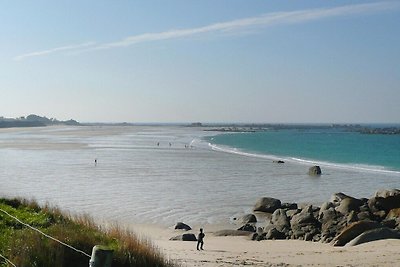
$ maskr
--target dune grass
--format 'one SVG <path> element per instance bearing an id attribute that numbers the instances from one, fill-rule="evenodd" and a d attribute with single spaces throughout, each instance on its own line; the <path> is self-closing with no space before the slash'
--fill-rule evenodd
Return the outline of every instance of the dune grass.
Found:
<path id="1" fill-rule="evenodd" d="M 169 267 L 176 266 L 173 262 L 166 260 L 156 248 L 147 240 L 137 238 L 134 233 L 116 226 L 104 229 L 95 224 L 89 216 L 73 216 L 63 213 L 58 209 L 47 206 L 41 207 L 35 202 L 19 199 L 0 199 L 0 208 L 24 222 L 61 241 L 90 255 L 93 247 L 97 245 L 106 246 L 114 251 L 113 256 L 112 267 L 129 267 L 133 266 L 142 267 Z M 27 227 L 0 211 L 0 254 L 4 256 L 17 266 L 30 267 L 89 267 L 89 257 L 60 244 Z M 10 266 L 5 260 L 0 258 L 0 267 Z"/>

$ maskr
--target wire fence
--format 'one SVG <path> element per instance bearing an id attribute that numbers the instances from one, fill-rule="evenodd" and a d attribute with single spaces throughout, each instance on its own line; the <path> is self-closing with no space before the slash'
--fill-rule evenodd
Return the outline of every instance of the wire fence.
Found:
<path id="1" fill-rule="evenodd" d="M 6 211 L 2 209 L 0 209 L 1 212 L 12 218 L 21 224 L 33 230 L 50 239 L 62 245 L 71 249 L 88 257 L 91 258 L 91 255 L 90 255 L 83 251 L 76 248 L 57 239 L 51 236 L 32 226 L 22 221 L 16 217 L 12 215 Z M 14 267 L 16 267 L 16 265 L 2 255 L 0 253 L 0 257 L 4 259 L 6 262 L 10 264 Z"/>
<path id="2" fill-rule="evenodd" d="M 9 260 L 7 258 L 0 254 L 0 258 L 4 259 L 7 263 L 13 265 L 11 266 L 16 267 L 16 265 Z"/>

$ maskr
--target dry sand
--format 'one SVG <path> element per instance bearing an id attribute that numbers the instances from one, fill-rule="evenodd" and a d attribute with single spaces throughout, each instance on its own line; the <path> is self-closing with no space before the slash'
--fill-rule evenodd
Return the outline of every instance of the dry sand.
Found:
<path id="1" fill-rule="evenodd" d="M 205 229 L 206 236 L 204 246 L 204 251 L 196 251 L 196 242 L 182 241 L 170 241 L 168 238 L 184 233 L 182 230 L 164 229 L 160 227 L 137 225 L 133 227 L 140 236 L 150 238 L 155 246 L 167 257 L 174 260 L 182 266 L 203 266 L 207 267 L 222 266 L 400 266 L 400 240 L 384 240 L 372 242 L 352 247 L 336 247 L 326 244 L 296 240 L 280 240 L 252 241 L 245 237 L 220 237 L 214 236 L 209 230 Z"/>

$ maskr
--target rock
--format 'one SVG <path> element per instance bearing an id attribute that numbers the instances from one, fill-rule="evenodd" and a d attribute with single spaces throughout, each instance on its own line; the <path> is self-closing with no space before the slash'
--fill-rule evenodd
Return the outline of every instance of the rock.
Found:
<path id="1" fill-rule="evenodd" d="M 314 176 L 318 176 L 322 174 L 322 172 L 320 166 L 312 166 L 314 167 L 310 167 L 308 173 L 309 175 Z"/>
<path id="2" fill-rule="evenodd" d="M 281 231 L 286 228 L 290 228 L 290 223 L 285 211 L 286 210 L 281 209 L 277 209 L 272 215 L 272 219 L 271 220 L 272 224 L 276 227 L 277 230 Z"/>
<path id="3" fill-rule="evenodd" d="M 371 221 L 359 221 L 351 224 L 343 229 L 340 234 L 336 236 L 333 240 L 333 245 L 336 246 L 343 246 L 347 244 L 347 243 L 361 234 L 366 231 L 373 229 L 380 228 L 381 224 L 377 222 Z"/>
<path id="4" fill-rule="evenodd" d="M 255 205 L 254 210 L 254 211 L 258 211 L 272 213 L 277 209 L 281 208 L 281 201 L 278 199 L 268 197 L 264 197 L 260 199 L 259 199 Z"/>
<path id="5" fill-rule="evenodd" d="M 257 221 L 257 219 L 255 215 L 253 214 L 247 214 L 245 215 L 240 218 L 240 222 L 243 224 L 252 223 L 256 223 Z"/>
<path id="6" fill-rule="evenodd" d="M 339 205 L 339 206 L 336 207 L 335 210 L 345 215 L 349 214 L 351 211 L 356 211 L 357 213 L 360 209 L 360 206 L 363 204 L 361 200 L 351 197 L 347 197 L 343 199 L 342 200 Z"/>
<path id="7" fill-rule="evenodd" d="M 178 222 L 175 227 L 175 229 L 179 229 L 187 231 L 192 230 L 192 228 L 188 225 L 182 222 Z"/>
<path id="8" fill-rule="evenodd" d="M 396 220 L 393 219 L 387 220 L 386 219 L 381 222 L 382 226 L 393 229 L 396 228 L 397 223 Z"/>
<path id="9" fill-rule="evenodd" d="M 330 242 L 343 228 L 347 221 L 345 216 L 344 216 L 340 213 L 336 212 L 334 208 L 332 207 L 328 209 L 321 212 L 319 218 L 322 224 L 321 229 L 321 237 L 320 237 L 322 242 Z"/>
<path id="10" fill-rule="evenodd" d="M 384 210 L 380 210 L 380 211 L 373 212 L 372 215 L 373 220 L 376 221 L 380 222 L 385 219 L 386 215 L 386 212 Z"/>
<path id="11" fill-rule="evenodd" d="M 282 203 L 281 205 L 281 209 L 288 210 L 297 210 L 298 208 L 298 207 L 297 203 Z"/>
<path id="12" fill-rule="evenodd" d="M 271 222 L 270 224 L 268 224 L 263 228 L 263 232 L 267 233 L 268 231 L 274 228 L 275 228 L 275 224 L 274 226 Z"/>
<path id="13" fill-rule="evenodd" d="M 331 196 L 330 201 L 332 203 L 336 206 L 340 205 L 340 203 L 343 199 L 351 197 L 341 192 L 338 193 L 335 193 Z"/>
<path id="14" fill-rule="evenodd" d="M 381 228 L 369 230 L 361 234 L 349 242 L 346 246 L 355 246 L 360 244 L 378 240 L 387 239 L 400 239 L 400 232 L 396 230 L 391 229 L 384 227 L 385 228 Z"/>
<path id="15" fill-rule="evenodd" d="M 356 212 L 355 211 L 351 211 L 347 216 L 347 224 L 350 224 L 354 222 L 359 221 L 359 219 Z"/>
<path id="16" fill-rule="evenodd" d="M 361 211 L 363 212 L 359 212 L 357 215 L 358 219 L 361 221 L 367 220 L 371 220 L 372 216 L 370 212 L 368 211 Z"/>
<path id="17" fill-rule="evenodd" d="M 252 232 L 237 230 L 233 230 L 227 229 L 229 230 L 221 230 L 214 233 L 214 236 L 248 236 L 252 235 Z"/>
<path id="18" fill-rule="evenodd" d="M 325 202 L 321 205 L 320 209 L 320 213 L 321 212 L 325 210 L 327 210 L 331 208 L 334 208 L 334 204 L 331 202 Z"/>
<path id="19" fill-rule="evenodd" d="M 193 234 L 185 233 L 187 234 L 183 234 L 175 237 L 170 238 L 170 240 L 177 241 L 197 241 L 197 239 L 195 235 Z"/>
<path id="20" fill-rule="evenodd" d="M 297 209 L 295 210 L 288 210 L 286 211 L 286 215 L 290 218 L 291 218 L 295 215 L 299 213 L 301 210 Z"/>
<path id="21" fill-rule="evenodd" d="M 292 227 L 298 225 L 305 224 L 314 223 L 317 221 L 313 215 L 313 213 L 312 206 L 310 205 L 302 210 L 301 212 L 293 216 L 290 222 L 290 223 Z"/>
<path id="22" fill-rule="evenodd" d="M 314 217 L 313 213 L 313 209 L 311 205 L 302 210 L 301 212 L 293 216 L 291 220 L 290 219 L 290 223 L 293 233 L 293 237 L 295 238 L 299 238 L 304 237 L 305 234 L 308 233 L 312 235 L 319 234 L 320 232 L 321 227 L 321 223 Z"/>
<path id="23" fill-rule="evenodd" d="M 386 198 L 390 196 L 395 196 L 400 195 L 400 190 L 398 189 L 392 189 L 388 190 L 379 190 L 375 193 L 374 197 Z"/>
<path id="24" fill-rule="evenodd" d="M 252 233 L 251 240 L 253 240 L 253 241 L 258 239 L 259 235 L 259 233 L 254 233 L 253 235 Z"/>
<path id="25" fill-rule="evenodd" d="M 396 195 L 392 196 L 389 196 L 385 198 L 378 199 L 378 203 L 377 203 L 381 208 L 387 212 L 388 212 L 393 209 L 400 208 L 400 195 Z"/>
<path id="26" fill-rule="evenodd" d="M 264 240 L 265 240 L 266 234 L 268 233 L 257 234 L 259 233 L 254 233 L 251 238 L 253 240 L 259 241 Z"/>
<path id="27" fill-rule="evenodd" d="M 398 208 L 390 210 L 386 217 L 386 219 L 393 219 L 400 220 L 400 208 Z"/>
<path id="28" fill-rule="evenodd" d="M 282 232 L 281 232 L 275 228 L 273 228 L 269 230 L 265 237 L 265 239 L 270 240 L 279 240 L 286 239 L 286 235 Z"/>
<path id="29" fill-rule="evenodd" d="M 395 195 L 393 196 L 389 196 L 384 198 L 380 197 L 373 197 L 368 200 L 368 205 L 372 212 L 383 210 L 386 212 L 388 212 L 393 209 L 400 208 L 400 195 Z"/>
<path id="30" fill-rule="evenodd" d="M 274 160 L 273 163 L 284 164 L 285 162 L 281 160 Z"/>
<path id="31" fill-rule="evenodd" d="M 257 227 L 253 224 L 246 224 L 244 225 L 237 229 L 237 230 L 251 232 L 255 232 L 257 231 Z"/>

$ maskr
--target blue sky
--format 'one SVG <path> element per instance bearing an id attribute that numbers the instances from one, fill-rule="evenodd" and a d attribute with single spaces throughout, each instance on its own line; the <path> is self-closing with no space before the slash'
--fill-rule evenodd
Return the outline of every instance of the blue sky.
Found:
<path id="1" fill-rule="evenodd" d="M 85 122 L 193 122 L 385 122 L 400 123 L 400 1 L 240 1 L 236 0 L 168 1 L 3 1 L 0 11 L 0 93 L 0 116 L 17 117 L 33 113 L 61 119 L 73 118 Z"/>

